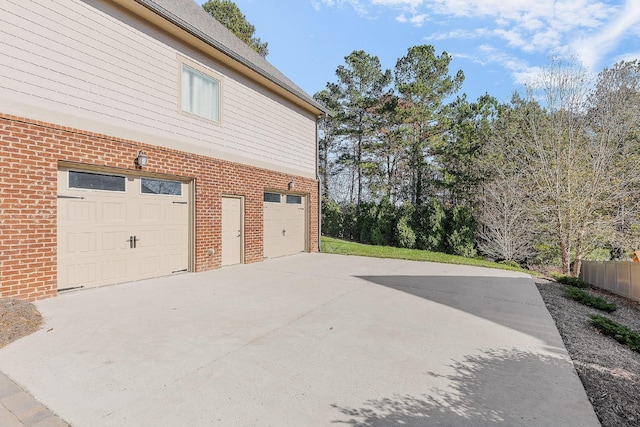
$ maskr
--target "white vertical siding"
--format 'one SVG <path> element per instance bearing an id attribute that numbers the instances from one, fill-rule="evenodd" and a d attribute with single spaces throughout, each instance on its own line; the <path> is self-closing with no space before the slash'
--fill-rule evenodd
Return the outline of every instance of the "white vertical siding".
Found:
<path id="1" fill-rule="evenodd" d="M 3 0 L 0 4 L 0 111 L 87 130 L 229 159 L 282 171 L 295 171 L 310 177 L 315 176 L 315 117 L 265 89 L 203 55 L 115 6 L 109 1 L 87 0 Z M 194 60 L 222 76 L 221 124 L 214 124 L 178 113 L 179 80 L 179 55 Z"/>

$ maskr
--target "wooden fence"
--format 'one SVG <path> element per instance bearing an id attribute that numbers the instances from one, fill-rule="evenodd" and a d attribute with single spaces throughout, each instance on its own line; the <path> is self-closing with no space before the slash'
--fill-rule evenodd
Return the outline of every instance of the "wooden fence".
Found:
<path id="1" fill-rule="evenodd" d="M 593 261 L 584 261 L 582 264 L 580 279 L 592 285 L 609 291 L 636 301 L 640 301 L 640 262 L 616 261 L 599 262 Z"/>

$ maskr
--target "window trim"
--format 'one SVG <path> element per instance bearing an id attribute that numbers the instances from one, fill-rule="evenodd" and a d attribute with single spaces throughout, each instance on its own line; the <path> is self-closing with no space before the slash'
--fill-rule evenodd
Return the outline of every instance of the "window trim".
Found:
<path id="1" fill-rule="evenodd" d="M 222 104 L 223 94 L 223 76 L 211 69 L 184 57 L 178 56 L 177 78 L 178 92 L 177 100 L 176 104 L 178 113 L 182 115 L 212 124 L 221 125 L 223 118 Z M 217 101 L 218 119 L 214 120 L 186 111 L 182 110 L 182 73 L 185 66 L 217 82 L 218 84 L 218 97 Z"/>

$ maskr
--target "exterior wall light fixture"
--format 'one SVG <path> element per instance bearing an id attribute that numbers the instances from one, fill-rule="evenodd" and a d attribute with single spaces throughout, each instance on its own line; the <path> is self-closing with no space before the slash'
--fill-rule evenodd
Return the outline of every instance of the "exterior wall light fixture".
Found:
<path id="1" fill-rule="evenodd" d="M 288 182 L 288 188 L 289 190 L 293 190 L 295 187 L 295 182 L 292 180 Z"/>
<path id="2" fill-rule="evenodd" d="M 148 159 L 147 154 L 142 150 L 140 150 L 137 154 L 135 161 L 136 165 L 141 168 L 147 165 Z"/>

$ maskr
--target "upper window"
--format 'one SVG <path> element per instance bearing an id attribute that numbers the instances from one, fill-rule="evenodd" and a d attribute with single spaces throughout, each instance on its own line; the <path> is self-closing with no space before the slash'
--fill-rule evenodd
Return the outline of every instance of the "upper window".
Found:
<path id="1" fill-rule="evenodd" d="M 75 188 L 110 191 L 118 191 L 122 192 L 125 191 L 126 185 L 125 177 L 121 176 L 103 174 L 87 172 L 69 171 L 69 188 Z"/>
<path id="2" fill-rule="evenodd" d="M 211 121 L 220 122 L 220 82 L 214 78 L 189 66 L 182 64 L 181 77 L 181 111 L 192 114 Z"/>
<path id="3" fill-rule="evenodd" d="M 180 196 L 182 193 L 182 187 L 181 182 L 177 181 L 170 181 L 145 178 L 141 178 L 141 192 L 145 194 L 149 194 L 172 195 Z"/>

